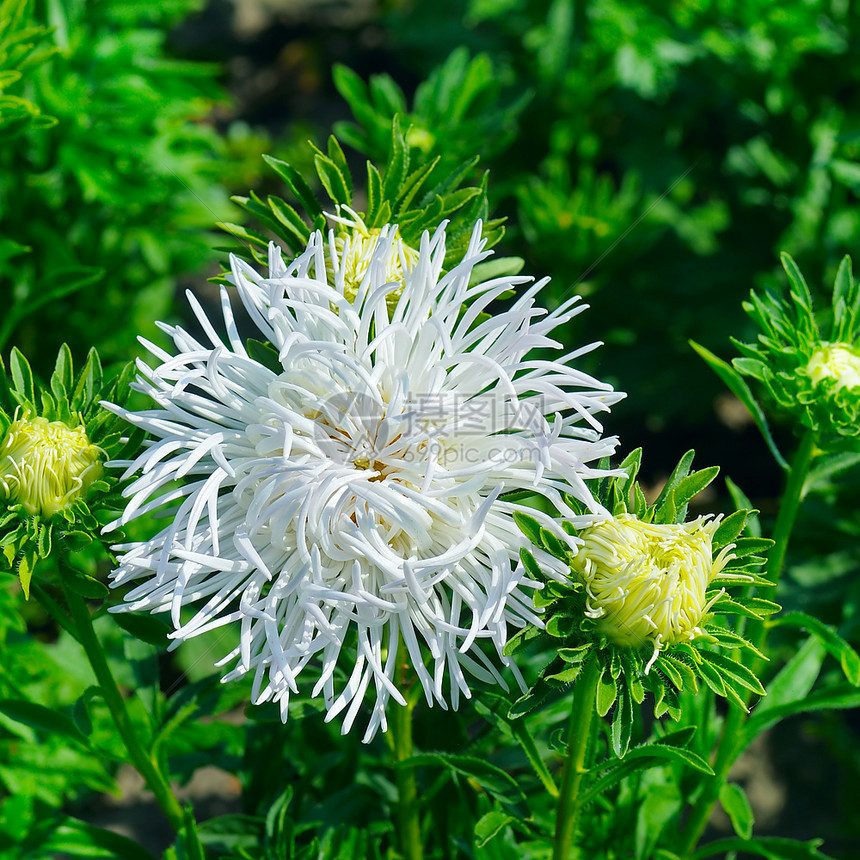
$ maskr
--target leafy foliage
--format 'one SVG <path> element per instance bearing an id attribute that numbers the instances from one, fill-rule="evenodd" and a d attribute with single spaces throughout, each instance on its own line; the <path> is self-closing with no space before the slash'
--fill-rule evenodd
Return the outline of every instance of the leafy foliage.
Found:
<path id="1" fill-rule="evenodd" d="M 478 161 L 473 157 L 452 171 L 444 169 L 440 157 L 415 159 L 396 115 L 392 121 L 390 153 L 382 172 L 369 160 L 366 165 L 367 185 L 362 198 L 367 201 L 367 211 L 356 213 L 371 230 L 389 223 L 397 224 L 403 242 L 417 249 L 423 232 L 434 229 L 444 219 L 452 220 L 447 233 L 446 262 L 460 260 L 467 247 L 472 229 L 478 219 L 485 220 L 482 236 L 490 248 L 501 239 L 504 231 L 501 220 L 487 220 L 487 175 L 476 186 L 463 186 L 464 179 Z M 297 254 L 306 248 L 312 231 L 326 231 L 328 222 L 324 210 L 300 172 L 289 163 L 267 156 L 266 161 L 275 170 L 306 214 L 309 224 L 290 203 L 271 194 L 264 203 L 253 191 L 249 197 L 233 197 L 234 202 L 253 216 L 279 239 L 290 252 Z M 326 154 L 312 145 L 316 174 L 336 212 L 352 212 L 358 198 L 349 166 L 338 139 L 333 134 L 329 139 Z M 244 244 L 225 249 L 261 265 L 267 264 L 268 239 L 259 231 L 234 224 L 219 225 Z"/>
<path id="2" fill-rule="evenodd" d="M 95 341 L 108 362 L 129 355 L 136 333 L 154 334 L 153 317 L 166 315 L 177 276 L 212 258 L 204 230 L 229 211 L 225 192 L 220 188 L 222 143 L 211 127 L 197 121 L 220 94 L 212 67 L 169 59 L 165 54 L 163 28 L 195 5 L 193 0 L 147 7 L 118 1 L 33 4 L 23 0 L 4 0 L 0 32 L 0 81 L 24 93 L 13 113 L 3 112 L 15 134 L 0 147 L 0 299 L 5 310 L 0 328 L 0 346 L 13 340 L 31 356 L 53 356 L 60 341 L 46 342 L 54 331 L 63 331 L 74 355 L 83 356 Z M 49 359 L 38 358 L 37 372 L 50 374 Z"/>

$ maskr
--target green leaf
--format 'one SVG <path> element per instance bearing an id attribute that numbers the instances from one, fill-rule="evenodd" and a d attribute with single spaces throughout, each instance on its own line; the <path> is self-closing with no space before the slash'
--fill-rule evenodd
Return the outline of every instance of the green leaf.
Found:
<path id="1" fill-rule="evenodd" d="M 0 701 L 0 712 L 13 720 L 43 731 L 68 737 L 82 744 L 86 744 L 86 738 L 75 725 L 73 721 L 58 711 L 29 701 L 5 699 Z"/>
<path id="2" fill-rule="evenodd" d="M 846 682 L 798 697 L 782 704 L 764 709 L 760 706 L 755 708 L 743 729 L 739 742 L 741 750 L 753 740 L 757 734 L 786 717 L 801 713 L 831 709 L 848 709 L 860 707 L 860 690 Z M 763 701 L 768 704 L 768 698 Z"/>
<path id="3" fill-rule="evenodd" d="M 160 617 L 135 613 L 117 612 L 110 615 L 117 625 L 126 632 L 135 638 L 159 648 L 166 648 L 170 641 L 168 636 L 172 629 Z"/>
<path id="4" fill-rule="evenodd" d="M 249 357 L 273 372 L 280 375 L 284 369 L 279 358 L 278 350 L 268 341 L 262 341 L 251 338 L 247 338 L 245 344 Z"/>
<path id="5" fill-rule="evenodd" d="M 95 826 L 71 817 L 65 817 L 61 825 L 54 830 L 43 848 L 53 856 L 94 857 L 93 849 L 98 848 L 111 852 L 112 856 L 124 860 L 158 860 L 155 856 L 128 837 Z M 96 856 L 104 856 L 101 852 Z"/>
<path id="6" fill-rule="evenodd" d="M 733 367 L 702 346 L 691 340 L 690 345 L 748 409 L 752 416 L 769 449 L 780 467 L 787 471 L 790 467 L 788 463 L 779 451 L 772 437 L 766 417 L 761 407 L 756 400 L 746 382 Z"/>
<path id="7" fill-rule="evenodd" d="M 757 512 L 749 499 L 742 489 L 728 477 L 725 477 L 725 484 L 735 506 L 738 510 L 747 512 L 746 528 L 749 534 L 753 537 L 761 537 L 761 527 Z"/>
<path id="8" fill-rule="evenodd" d="M 759 680 L 753 672 L 741 663 L 735 661 L 723 654 L 706 650 L 700 649 L 699 653 L 702 658 L 712 664 L 726 678 L 732 679 L 745 688 L 762 696 L 766 695 L 766 691 Z"/>
<path id="9" fill-rule="evenodd" d="M 516 821 L 516 819 L 507 814 L 497 810 L 494 810 L 487 813 L 480 818 L 475 826 L 476 847 L 483 847 L 506 827 L 511 823 Z"/>
<path id="10" fill-rule="evenodd" d="M 453 772 L 472 779 L 485 790 L 505 805 L 510 806 L 515 810 L 525 811 L 525 798 L 516 780 L 507 772 L 485 760 L 467 756 L 442 753 L 426 753 L 412 756 L 398 763 L 397 767 L 410 767 L 440 765 Z"/>
<path id="11" fill-rule="evenodd" d="M 856 686 L 860 685 L 860 656 L 849 643 L 838 634 L 834 628 L 803 612 L 795 611 L 784 614 L 771 622 L 772 626 L 795 626 L 806 630 L 817 638 L 830 654 L 840 662 L 844 673 L 849 682 Z"/>
<path id="12" fill-rule="evenodd" d="M 713 856 L 726 857 L 729 852 L 736 852 L 757 854 L 770 860 L 833 860 L 816 849 L 822 844 L 822 840 L 813 840 L 806 843 L 780 837 L 759 837 L 749 840 L 732 837 L 712 842 L 697 850 L 692 856 L 692 860 L 703 860 Z"/>
<path id="13" fill-rule="evenodd" d="M 329 158 L 318 151 L 314 158 L 316 171 L 327 194 L 336 205 L 350 205 L 352 201 L 352 195 L 350 189 L 351 183 L 341 172 L 338 166 Z"/>
<path id="14" fill-rule="evenodd" d="M 618 690 L 618 703 L 613 713 L 610 732 L 610 739 L 613 752 L 617 756 L 622 757 L 627 753 L 632 733 L 633 715 L 632 698 L 627 684 L 622 684 Z"/>
<path id="15" fill-rule="evenodd" d="M 287 235 L 283 236 L 290 246 L 298 250 L 303 250 L 307 244 L 310 236 L 310 229 L 295 209 L 280 198 L 275 196 L 268 196 L 267 204 L 281 226 L 287 231 Z M 282 230 L 277 231 L 282 234 Z"/>
<path id="16" fill-rule="evenodd" d="M 516 511 L 513 515 L 514 522 L 531 543 L 538 547 L 543 547 L 541 536 L 542 527 L 536 519 L 526 514 Z"/>
<path id="17" fill-rule="evenodd" d="M 68 551 L 73 552 L 79 552 L 91 544 L 94 538 L 89 533 L 78 530 L 62 531 L 62 542 Z"/>
<path id="18" fill-rule="evenodd" d="M 395 115 L 392 122 L 391 139 L 391 152 L 384 172 L 382 194 L 384 199 L 391 201 L 396 201 L 408 169 L 408 155 L 405 140 L 401 131 L 399 115 Z"/>
<path id="19" fill-rule="evenodd" d="M 64 583 L 76 593 L 85 599 L 100 600 L 108 596 L 109 592 L 109 588 L 103 583 L 93 577 L 66 566 L 63 571 Z"/>
<path id="20" fill-rule="evenodd" d="M 35 568 L 39 560 L 36 552 L 28 545 L 24 549 L 20 551 L 15 559 L 15 571 L 19 578 L 22 590 L 26 599 L 29 600 L 30 589 L 30 585 Z"/>
<path id="21" fill-rule="evenodd" d="M 709 775 L 714 773 L 707 761 L 695 753 L 687 749 L 666 743 L 657 742 L 636 747 L 628 751 L 624 759 L 625 761 L 643 758 L 659 758 L 678 762 Z"/>
<path id="22" fill-rule="evenodd" d="M 781 670 L 767 685 L 767 697 L 756 706 L 755 717 L 759 716 L 772 708 L 806 697 L 812 689 L 819 675 L 825 653 L 825 649 L 819 640 L 810 637 Z"/>
<path id="23" fill-rule="evenodd" d="M 14 391 L 19 395 L 18 399 L 20 404 L 28 403 L 34 406 L 36 402 L 34 388 L 32 372 L 26 357 L 14 346 L 10 354 L 10 368 Z"/>
<path id="24" fill-rule="evenodd" d="M 322 209 L 313 192 L 298 170 L 289 164 L 269 155 L 263 155 L 264 160 L 281 178 L 290 190 L 300 202 L 307 213 L 312 217 L 320 213 Z"/>
<path id="25" fill-rule="evenodd" d="M 596 696 L 596 705 L 597 711 L 600 717 L 605 717 L 609 712 L 616 700 L 617 694 L 617 688 L 615 679 L 613 679 L 608 668 L 604 668 L 600 676 L 597 687 Z"/>
<path id="26" fill-rule="evenodd" d="M 570 554 L 570 548 L 560 539 L 548 529 L 541 527 L 540 530 L 541 546 L 545 547 L 547 551 L 560 560 L 566 560 Z"/>
<path id="27" fill-rule="evenodd" d="M 754 821 L 754 814 L 746 794 L 742 787 L 735 783 L 725 783 L 720 788 L 719 797 L 720 803 L 728 816 L 736 833 L 742 838 L 747 840 L 751 838 Z"/>

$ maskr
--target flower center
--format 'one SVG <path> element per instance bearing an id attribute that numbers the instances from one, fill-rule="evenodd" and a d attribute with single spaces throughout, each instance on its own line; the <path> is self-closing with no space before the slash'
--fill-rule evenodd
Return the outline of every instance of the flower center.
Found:
<path id="1" fill-rule="evenodd" d="M 29 514 L 50 517 L 83 496 L 93 481 L 101 475 L 100 449 L 90 443 L 83 426 L 72 428 L 60 421 L 50 422 L 41 416 L 30 419 L 15 420 L 10 426 L 0 446 L 0 492 L 13 503 L 21 504 Z"/>
<path id="2" fill-rule="evenodd" d="M 613 643 L 626 647 L 639 647 L 652 642 L 656 654 L 663 646 L 693 639 L 703 632 L 699 626 L 712 601 L 706 601 L 706 590 L 731 557 L 731 546 L 725 548 L 713 559 L 712 537 L 720 521 L 702 518 L 683 524 L 658 524 L 641 522 L 632 514 L 623 514 L 583 530 L 581 534 L 584 543 L 572 563 L 572 567 L 586 587 L 588 595 L 586 615 L 598 621 L 598 627 Z"/>
<path id="3" fill-rule="evenodd" d="M 826 379 L 831 380 L 835 383 L 836 388 L 847 388 L 851 389 L 860 387 L 860 357 L 852 348 L 842 344 L 825 344 L 822 348 L 815 352 L 807 365 L 806 369 L 813 383 L 818 384 Z"/>

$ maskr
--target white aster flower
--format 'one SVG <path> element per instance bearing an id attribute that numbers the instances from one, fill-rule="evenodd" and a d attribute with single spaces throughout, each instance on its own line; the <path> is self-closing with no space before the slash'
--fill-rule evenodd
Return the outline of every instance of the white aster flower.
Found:
<path id="1" fill-rule="evenodd" d="M 301 671 L 314 660 L 322 669 L 311 695 L 323 695 L 329 720 L 346 710 L 342 731 L 349 730 L 370 686 L 375 697 L 365 741 L 385 724 L 388 698 L 406 702 L 394 682 L 398 653 L 410 663 L 430 704 L 457 707 L 461 695 L 470 696 L 465 672 L 486 682 L 504 683 L 499 672 L 509 625 L 539 624 L 529 596 L 534 587 L 517 558 L 524 541 L 511 516 L 520 507 L 503 495 L 518 490 L 542 493 L 571 518 L 561 492 L 572 493 L 592 511 L 601 512 L 583 480 L 604 473 L 588 464 L 614 451 L 595 416 L 623 396 L 568 364 L 597 343 L 554 361 L 524 358 L 533 348 L 560 347 L 549 335 L 583 308 L 572 299 L 550 314 L 533 304 L 545 281 L 528 286 L 508 309 L 481 316 L 504 292 L 530 283 L 530 277 L 503 277 L 469 285 L 475 265 L 487 258 L 478 224 L 463 262 L 444 274 L 445 225 L 423 236 L 415 265 L 400 266 L 402 280 L 388 281 L 393 255 L 403 253 L 395 227 L 381 229 L 354 297 L 345 295 L 345 268 L 333 235 L 314 234 L 306 251 L 288 265 L 271 245 L 267 278 L 233 257 L 233 283 L 262 340 L 274 345 L 270 361 L 262 363 L 250 356 L 238 333 L 226 289 L 220 293 L 227 340 L 222 340 L 193 297 L 188 298 L 209 342 L 201 343 L 181 328 L 161 325 L 175 345 L 176 356 L 145 343 L 158 362 L 153 368 L 140 361 L 137 388 L 155 401 L 153 409 L 137 413 L 113 409 L 152 437 L 136 461 L 120 463 L 135 480 L 127 489 L 128 507 L 113 527 L 155 510 L 169 517 L 169 524 L 149 541 L 121 545 L 113 585 L 132 585 L 123 608 L 171 612 L 174 644 L 224 625 L 236 625 L 239 645 L 218 663 L 235 665 L 224 680 L 252 674 L 254 701 L 276 700 L 286 721 L 290 692 L 297 692 Z M 487 639 L 496 650 L 492 660 L 480 645 Z M 180 611 L 193 603 L 198 611 L 186 620 Z"/>

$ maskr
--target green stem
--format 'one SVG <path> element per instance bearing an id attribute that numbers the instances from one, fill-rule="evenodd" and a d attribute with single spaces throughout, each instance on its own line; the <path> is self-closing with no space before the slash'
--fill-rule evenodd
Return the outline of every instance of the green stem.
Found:
<path id="1" fill-rule="evenodd" d="M 595 700 L 597 686 L 601 671 L 601 664 L 593 657 L 587 661 L 574 685 L 568 739 L 568 750 L 563 767 L 557 809 L 555 839 L 552 860 L 568 860 L 576 843 L 576 834 L 579 812 L 578 797 L 583 778 L 587 770 L 586 763 L 592 722 L 596 707 Z"/>
<path id="2" fill-rule="evenodd" d="M 803 495 L 804 487 L 815 452 L 816 434 L 809 429 L 802 439 L 793 459 L 780 505 L 773 532 L 774 545 L 768 554 L 765 573 L 772 585 L 760 588 L 761 596 L 767 599 L 774 598 L 783 568 L 789 542 Z M 692 808 L 682 831 L 680 856 L 687 857 L 694 851 L 707 825 L 720 791 L 738 754 L 737 736 L 748 715 L 738 707 L 730 705 L 712 764 L 714 776 L 709 778 Z M 761 651 L 766 637 L 766 627 L 764 621 L 751 621 L 746 637 Z M 758 674 L 761 668 L 761 661 L 753 655 L 751 668 Z"/>
<path id="3" fill-rule="evenodd" d="M 95 632 L 89 610 L 84 599 L 64 584 L 63 589 L 75 625 L 79 640 L 84 649 L 116 726 L 129 754 L 132 763 L 144 779 L 174 831 L 180 832 L 184 824 L 184 813 L 167 780 L 152 758 L 146 751 L 134 727 L 122 695 L 111 672 L 103 650 Z"/>
<path id="4" fill-rule="evenodd" d="M 764 573 L 773 585 L 767 590 L 771 594 L 775 592 L 784 564 L 789 541 L 799 507 L 803 497 L 803 490 L 815 452 L 816 434 L 809 429 L 802 439 L 799 447 L 795 454 L 787 480 L 786 487 L 781 500 L 779 511 L 772 535 L 775 544 L 769 553 Z"/>
<path id="5" fill-rule="evenodd" d="M 398 796 L 396 815 L 401 854 L 404 860 L 423 860 L 423 847 L 421 838 L 416 771 L 414 767 L 397 766 L 395 771 Z M 412 726 L 412 716 L 414 704 L 404 706 L 395 705 L 391 714 L 390 728 L 395 765 L 398 765 L 413 755 Z"/>

